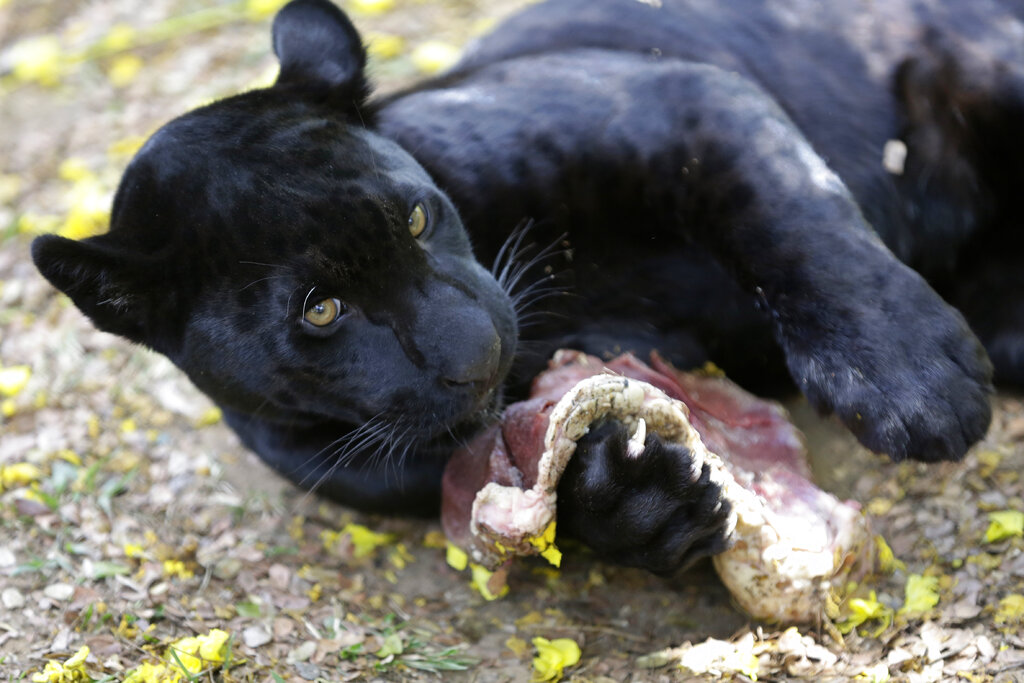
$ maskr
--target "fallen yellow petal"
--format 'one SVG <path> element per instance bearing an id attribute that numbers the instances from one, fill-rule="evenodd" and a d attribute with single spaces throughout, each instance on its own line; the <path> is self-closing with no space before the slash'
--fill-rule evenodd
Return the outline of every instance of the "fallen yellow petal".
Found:
<path id="1" fill-rule="evenodd" d="M 182 676 L 180 669 L 176 670 L 170 670 L 166 664 L 153 664 L 148 662 L 144 662 L 134 670 L 124 679 L 124 683 L 180 683 Z"/>
<path id="2" fill-rule="evenodd" d="M 845 618 L 835 625 L 840 633 L 846 634 L 868 621 L 879 621 L 880 623 L 877 629 L 870 634 L 873 637 L 877 637 L 892 623 L 893 615 L 892 609 L 878 601 L 875 591 L 871 591 L 868 598 L 850 598 L 844 606 L 844 612 Z"/>
<path id="3" fill-rule="evenodd" d="M 0 466 L 0 490 L 6 490 L 18 487 L 26 486 L 38 481 L 43 477 L 43 473 L 41 469 L 30 463 L 16 463 L 5 466 Z"/>
<path id="4" fill-rule="evenodd" d="M 991 450 L 977 452 L 977 460 L 979 464 L 979 474 L 983 477 L 988 477 L 998 468 L 1002 461 L 1003 457 L 1001 453 Z"/>
<path id="5" fill-rule="evenodd" d="M 221 421 L 223 416 L 220 408 L 215 406 L 206 410 L 197 420 L 195 426 L 198 428 L 206 427 L 217 423 Z"/>
<path id="6" fill-rule="evenodd" d="M 45 86 L 54 86 L 59 83 L 63 68 L 61 48 L 58 38 L 54 35 L 44 35 L 23 40 L 12 46 L 8 54 L 12 65 L 12 71 L 14 78 L 23 82 L 35 82 Z"/>
<path id="7" fill-rule="evenodd" d="M 372 15 L 381 14 L 391 10 L 394 6 L 394 0 L 350 0 L 349 7 L 355 14 Z"/>
<path id="8" fill-rule="evenodd" d="M 0 204 L 4 204 L 11 203 L 17 197 L 21 190 L 23 182 L 21 177 L 16 174 L 0 174 Z"/>
<path id="9" fill-rule="evenodd" d="M 468 564 L 468 555 L 460 548 L 449 542 L 446 547 L 446 560 L 447 564 L 458 571 L 464 571 Z"/>
<path id="10" fill-rule="evenodd" d="M 353 553 L 356 558 L 366 557 L 372 553 L 379 547 L 393 542 L 395 538 L 394 534 L 381 533 L 375 532 L 364 526 L 359 524 L 349 523 L 342 528 L 341 533 L 349 535 L 353 548 Z"/>
<path id="11" fill-rule="evenodd" d="M 36 235 L 55 232 L 60 227 L 61 221 L 61 217 L 57 215 L 47 214 L 38 214 L 30 212 L 26 212 L 19 217 L 16 228 L 20 234 Z"/>
<path id="12" fill-rule="evenodd" d="M 0 368 L 0 394 L 8 397 L 12 397 L 23 390 L 31 377 L 31 370 L 29 366 L 25 365 L 18 365 L 4 368 Z"/>
<path id="13" fill-rule="evenodd" d="M 450 44 L 437 41 L 428 41 L 416 46 L 411 55 L 412 62 L 417 69 L 426 74 L 434 74 L 450 67 L 457 61 L 461 53 L 458 48 Z"/>
<path id="14" fill-rule="evenodd" d="M 226 647 L 230 634 L 220 629 L 215 628 L 205 635 L 183 638 L 171 644 L 166 651 L 164 658 L 169 664 L 183 666 L 187 669 L 184 673 L 193 676 L 203 671 L 211 664 L 220 664 L 225 661 Z"/>
<path id="15" fill-rule="evenodd" d="M 58 233 L 70 239 L 81 239 L 104 232 L 108 228 L 111 199 L 111 192 L 92 176 L 88 176 L 75 181 L 68 194 L 70 208 Z"/>
<path id="16" fill-rule="evenodd" d="M 78 683 L 82 681 L 92 681 L 84 667 L 85 662 L 90 652 L 88 646 L 83 646 L 71 657 L 62 663 L 49 661 L 42 672 L 37 673 L 32 676 L 33 683 Z"/>
<path id="17" fill-rule="evenodd" d="M 163 563 L 163 570 L 164 574 L 170 577 L 178 577 L 185 580 L 193 578 L 194 574 L 191 570 L 187 569 L 183 561 L 177 560 L 165 560 Z"/>
<path id="18" fill-rule="evenodd" d="M 62 162 L 58 168 L 58 174 L 61 179 L 72 182 L 77 182 L 85 179 L 95 177 L 85 161 L 79 157 L 69 157 Z"/>
<path id="19" fill-rule="evenodd" d="M 405 40 L 400 36 L 386 33 L 376 32 L 371 32 L 366 34 L 365 39 L 369 56 L 376 59 L 383 60 L 393 59 L 399 56 L 405 48 Z"/>
<path id="20" fill-rule="evenodd" d="M 532 680 L 536 682 L 545 681 L 557 681 L 561 679 L 564 668 L 574 666 L 580 661 L 581 651 L 578 645 L 574 640 L 567 638 L 562 638 L 551 640 L 541 637 L 535 637 L 532 641 L 538 652 L 537 656 L 533 659 L 534 671 Z"/>
<path id="21" fill-rule="evenodd" d="M 988 513 L 990 524 L 985 533 L 985 543 L 995 543 L 1013 537 L 1019 537 L 1024 536 L 1024 513 L 1013 509 Z"/>
<path id="22" fill-rule="evenodd" d="M 124 23 L 119 23 L 112 26 L 108 31 L 105 37 L 100 41 L 100 45 L 107 50 L 114 52 L 121 51 L 130 48 L 135 44 L 137 32 L 132 26 Z"/>
<path id="23" fill-rule="evenodd" d="M 511 651 L 518 657 L 522 657 L 529 651 L 529 644 L 524 640 L 515 636 L 512 636 L 506 640 L 505 645 Z"/>
<path id="24" fill-rule="evenodd" d="M 876 535 L 874 540 L 878 555 L 879 568 L 883 573 L 890 574 L 897 569 L 906 570 L 905 564 L 896 558 L 891 548 L 881 535 Z"/>
<path id="25" fill-rule="evenodd" d="M 1003 598 L 999 604 L 1000 606 L 994 618 L 995 623 L 1002 625 L 1009 625 L 1024 624 L 1024 595 L 1018 594 L 1010 594 Z"/>
<path id="26" fill-rule="evenodd" d="M 142 147 L 146 140 L 146 136 L 130 136 L 116 141 L 110 144 L 107 149 L 107 156 L 113 159 L 119 160 L 131 157 Z"/>
<path id="27" fill-rule="evenodd" d="M 246 5 L 246 15 L 253 20 L 257 20 L 265 18 L 275 13 L 285 4 L 287 0 L 247 0 Z"/>
<path id="28" fill-rule="evenodd" d="M 80 467 L 82 463 L 80 456 L 70 449 L 60 449 L 54 456 L 73 465 Z"/>
<path id="29" fill-rule="evenodd" d="M 529 538 L 528 542 L 538 550 L 540 555 L 555 567 L 560 567 L 562 555 L 561 551 L 555 546 L 554 542 L 556 534 L 556 522 L 552 520 L 540 535 Z"/>
<path id="30" fill-rule="evenodd" d="M 144 64 L 141 58 L 136 55 L 130 54 L 122 55 L 114 59 L 107 72 L 107 76 L 111 83 L 116 87 L 124 87 L 130 84 L 136 79 Z"/>
<path id="31" fill-rule="evenodd" d="M 920 614 L 926 612 L 936 606 L 939 601 L 939 577 L 933 576 L 924 576 L 916 574 L 912 574 L 907 577 L 905 592 L 905 604 L 899 609 L 899 614 Z"/>
<path id="32" fill-rule="evenodd" d="M 491 578 L 495 575 L 493 572 L 480 565 L 471 562 L 469 565 L 472 573 L 471 584 L 486 600 L 491 601 L 501 598 L 508 594 L 509 588 L 506 583 L 497 588 L 496 593 L 491 584 Z"/>

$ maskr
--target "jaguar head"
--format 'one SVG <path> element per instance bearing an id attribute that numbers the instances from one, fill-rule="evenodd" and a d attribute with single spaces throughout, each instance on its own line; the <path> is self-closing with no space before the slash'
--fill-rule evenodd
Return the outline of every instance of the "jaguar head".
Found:
<path id="1" fill-rule="evenodd" d="M 387 418 L 415 436 L 430 437 L 482 416 L 500 400 L 500 385 L 511 366 L 518 326 L 511 300 L 492 275 L 476 261 L 456 208 L 408 152 L 375 132 L 366 112 L 365 54 L 358 33 L 342 12 L 325 0 L 295 0 L 280 12 L 274 24 L 274 47 L 282 65 L 275 85 L 224 99 L 176 118 L 154 134 L 128 166 L 115 197 L 109 233 L 76 242 L 52 235 L 36 238 L 32 255 L 39 270 L 101 328 L 164 353 L 216 402 L 236 413 L 287 424 L 335 421 L 356 425 Z"/>

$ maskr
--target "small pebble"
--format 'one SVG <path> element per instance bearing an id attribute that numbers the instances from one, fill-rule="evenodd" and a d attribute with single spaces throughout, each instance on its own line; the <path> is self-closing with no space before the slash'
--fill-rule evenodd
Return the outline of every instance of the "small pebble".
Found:
<path id="1" fill-rule="evenodd" d="M 252 626 L 244 629 L 242 636 L 244 644 L 251 648 L 257 648 L 268 643 L 272 640 L 272 636 L 266 629 L 261 626 Z"/>
<path id="2" fill-rule="evenodd" d="M 269 577 L 274 586 L 281 590 L 287 590 L 289 586 L 291 576 L 291 572 L 288 567 L 280 564 L 274 564 L 269 567 L 268 572 Z"/>
<path id="3" fill-rule="evenodd" d="M 317 665 L 306 662 L 298 662 L 293 665 L 296 673 L 305 680 L 314 681 L 321 677 L 321 669 Z"/>
<path id="4" fill-rule="evenodd" d="M 274 636 L 276 640 L 284 640 L 292 633 L 295 627 L 295 622 L 290 619 L 283 617 L 274 618 L 273 626 Z"/>
<path id="5" fill-rule="evenodd" d="M 236 558 L 224 558 L 216 563 L 213 568 L 213 573 L 216 578 L 223 580 L 229 580 L 235 578 L 242 568 L 242 562 Z"/>
<path id="6" fill-rule="evenodd" d="M 22 607 L 26 601 L 24 597 L 16 588 L 9 588 L 4 590 L 0 595 L 0 600 L 6 609 L 16 609 Z"/>
<path id="7" fill-rule="evenodd" d="M 53 600 L 62 601 L 66 601 L 70 599 L 74 592 L 74 586 L 66 583 L 55 583 L 44 588 L 44 595 Z"/>
<path id="8" fill-rule="evenodd" d="M 315 653 L 317 644 L 314 640 L 305 642 L 288 653 L 287 661 L 291 663 L 302 662 L 307 660 Z"/>

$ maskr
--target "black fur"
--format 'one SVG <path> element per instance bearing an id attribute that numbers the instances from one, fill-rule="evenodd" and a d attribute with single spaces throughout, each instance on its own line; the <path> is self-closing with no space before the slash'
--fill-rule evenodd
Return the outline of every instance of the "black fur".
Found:
<path id="1" fill-rule="evenodd" d="M 128 168 L 115 200 L 110 233 L 77 244 L 49 235 L 33 244 L 34 261 L 98 326 L 164 352 L 219 404 L 245 443 L 282 474 L 359 508 L 410 514 L 436 511 L 439 476 L 451 447 L 494 416 L 504 398 L 518 398 L 554 348 L 567 346 L 598 354 L 657 349 L 681 367 L 713 360 L 751 389 L 778 389 L 789 376 L 821 412 L 835 412 L 866 446 L 899 459 L 958 460 L 989 426 L 992 366 L 966 321 L 925 280 L 961 309 L 995 359 L 997 379 L 1024 385 L 1024 280 L 1020 274 L 1024 72 L 1019 7 L 998 0 L 840 3 L 671 0 L 552 0 L 526 10 L 475 46 L 450 73 L 395 95 L 372 100 L 364 75 L 365 53 L 349 20 L 325 0 L 294 0 L 274 21 L 274 48 L 283 64 L 276 86 L 223 100 L 170 122 L 151 139 Z M 688 456 L 651 438 L 649 467 L 625 460 L 622 429 L 612 424 L 589 434 L 560 491 L 564 527 L 617 560 L 667 571 L 720 545 L 721 512 L 714 490 L 674 476 Z M 313 303 L 339 299 L 343 315 L 323 328 L 302 320 Z M 902 174 L 883 168 L 882 149 L 894 139 L 908 150 Z M 426 207 L 430 225 L 417 239 L 406 222 L 417 202 Z M 494 278 L 477 262 L 496 263 Z"/>

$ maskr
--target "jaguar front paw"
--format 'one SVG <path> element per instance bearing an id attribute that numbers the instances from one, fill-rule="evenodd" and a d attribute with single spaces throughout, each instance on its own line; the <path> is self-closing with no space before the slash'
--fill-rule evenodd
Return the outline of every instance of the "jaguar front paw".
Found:
<path id="1" fill-rule="evenodd" d="M 730 506 L 723 498 L 721 487 L 712 482 L 708 465 L 696 466 L 691 452 L 683 446 L 663 441 L 655 434 L 648 434 L 641 444 L 620 421 L 607 420 L 593 427 L 579 442 L 558 487 L 558 530 L 587 544 L 602 559 L 622 565 L 640 567 L 662 575 L 671 574 L 701 558 L 721 552 L 729 546 L 728 533 Z"/>

